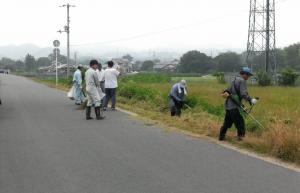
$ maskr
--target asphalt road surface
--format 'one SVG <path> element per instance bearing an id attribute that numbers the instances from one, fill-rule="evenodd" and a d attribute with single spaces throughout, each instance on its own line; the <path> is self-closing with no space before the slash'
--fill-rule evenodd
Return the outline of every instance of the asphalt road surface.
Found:
<path id="1" fill-rule="evenodd" d="M 67 99 L 65 93 L 33 82 L 25 78 L 8 75 L 0 75 L 1 83 L 0 94 L 4 104 L 0 108 L 0 193 L 300 193 L 300 174 L 296 172 L 250 157 L 203 140 L 196 139 L 177 133 L 167 132 L 163 129 L 148 125 L 120 112 L 106 112 L 107 119 L 103 121 L 85 121 L 84 112 L 76 109 L 72 102 Z"/>

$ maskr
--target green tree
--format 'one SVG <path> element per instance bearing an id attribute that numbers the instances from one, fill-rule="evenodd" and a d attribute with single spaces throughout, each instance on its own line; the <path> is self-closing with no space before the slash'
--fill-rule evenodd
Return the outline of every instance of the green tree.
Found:
<path id="1" fill-rule="evenodd" d="M 31 54 L 27 54 L 25 58 L 25 63 L 24 61 L 25 65 L 25 70 L 28 71 L 32 71 L 36 69 L 36 61 L 34 57 L 35 56 L 29 55 Z"/>
<path id="2" fill-rule="evenodd" d="M 153 71 L 153 68 L 155 64 L 153 61 L 149 60 L 145 61 L 142 63 L 141 70 L 144 71 Z"/>
<path id="3" fill-rule="evenodd" d="M 12 71 L 15 71 L 17 67 L 16 66 L 16 61 L 13 60 L 9 58 L 5 57 L 3 57 L 0 62 L 1 63 L 0 67 L 1 65 L 1 68 L 8 69 Z"/>
<path id="4" fill-rule="evenodd" d="M 134 59 L 133 58 L 131 55 L 128 54 L 124 56 L 121 58 L 126 59 L 130 62 Z"/>
<path id="5" fill-rule="evenodd" d="M 300 43 L 296 44 L 294 44 L 285 48 L 284 47 L 285 61 L 285 66 L 295 69 L 300 70 Z"/>
<path id="6" fill-rule="evenodd" d="M 36 63 L 38 67 L 44 66 L 48 66 L 51 65 L 51 59 L 50 61 L 49 57 L 41 57 L 37 59 Z"/>
<path id="7" fill-rule="evenodd" d="M 9 58 L 5 57 L 4 56 L 1 60 L 1 64 L 5 66 L 10 66 L 15 65 L 15 61 Z"/>
<path id="8" fill-rule="evenodd" d="M 67 57 L 64 55 L 58 55 L 58 62 L 62 63 L 63 64 L 67 64 Z M 49 58 L 50 61 L 54 61 L 55 59 L 55 55 L 53 54 L 49 54 L 48 58 Z M 70 64 L 75 64 L 75 61 L 72 59 L 70 59 Z"/>
<path id="9" fill-rule="evenodd" d="M 133 63 L 133 70 L 137 71 L 138 69 L 139 71 L 142 65 L 142 62 L 141 61 L 137 61 Z"/>
<path id="10" fill-rule="evenodd" d="M 178 68 L 179 72 L 186 73 L 203 73 L 207 72 L 212 69 L 213 65 L 212 66 L 213 63 L 212 59 L 205 54 L 195 50 L 185 53 L 180 60 L 180 64 Z"/>
<path id="11" fill-rule="evenodd" d="M 294 86 L 296 81 L 299 76 L 293 69 L 288 68 L 283 70 L 280 73 L 279 79 L 279 83 L 280 85 L 289 86 Z"/>
<path id="12" fill-rule="evenodd" d="M 267 86 L 271 85 L 271 79 L 269 75 L 265 72 L 261 70 L 257 73 L 258 80 L 258 84 L 261 86 Z"/>
<path id="13" fill-rule="evenodd" d="M 16 65 L 16 69 L 20 70 L 24 70 L 25 66 L 24 62 L 20 60 L 17 60 L 15 64 Z"/>
<path id="14" fill-rule="evenodd" d="M 225 52 L 227 53 L 222 53 L 218 55 L 218 56 L 214 58 L 216 65 L 218 71 L 225 72 L 230 72 L 239 71 L 242 65 L 241 58 L 237 53 L 231 52 Z"/>
<path id="15" fill-rule="evenodd" d="M 285 53 L 283 49 L 276 49 L 276 60 L 278 69 L 283 69 L 287 67 L 286 64 L 287 66 L 285 59 Z"/>

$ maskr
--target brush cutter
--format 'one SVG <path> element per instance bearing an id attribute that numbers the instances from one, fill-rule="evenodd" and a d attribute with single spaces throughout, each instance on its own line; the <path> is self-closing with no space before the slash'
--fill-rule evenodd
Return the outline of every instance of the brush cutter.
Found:
<path id="1" fill-rule="evenodd" d="M 190 110 L 192 110 L 192 107 L 191 107 L 185 103 L 184 106 L 188 108 Z"/>
<path id="2" fill-rule="evenodd" d="M 254 106 L 253 104 L 250 109 L 245 109 L 244 107 L 240 106 L 240 108 L 244 113 L 245 111 L 245 114 L 249 116 L 261 129 L 265 130 L 265 128 L 251 113 L 252 110 Z"/>
<path id="3" fill-rule="evenodd" d="M 265 130 L 265 128 L 251 113 L 253 109 L 254 105 L 251 105 L 250 108 L 245 108 L 245 107 L 240 101 L 239 97 L 236 95 L 229 94 L 228 92 L 225 92 L 220 95 L 224 98 L 226 98 L 230 97 L 235 104 L 239 106 L 239 109 L 253 120 L 260 128 Z M 254 99 L 258 100 L 261 98 L 257 97 Z"/>
<path id="4" fill-rule="evenodd" d="M 240 110 L 241 110 L 256 123 L 261 129 L 265 130 L 265 128 L 251 113 L 253 109 L 253 107 L 256 105 L 251 105 L 250 108 L 245 108 L 245 106 L 243 104 L 239 103 L 234 99 L 232 97 L 232 101 L 239 106 Z M 259 100 L 259 97 L 254 98 L 257 100 Z M 231 94 L 230 97 L 232 96 Z"/>

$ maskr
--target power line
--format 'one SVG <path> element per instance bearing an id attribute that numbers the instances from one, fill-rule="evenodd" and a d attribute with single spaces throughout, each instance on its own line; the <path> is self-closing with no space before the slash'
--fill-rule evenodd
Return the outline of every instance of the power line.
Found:
<path id="1" fill-rule="evenodd" d="M 170 31 L 174 31 L 190 27 L 196 25 L 203 24 L 208 22 L 217 21 L 215 20 L 223 19 L 229 17 L 235 16 L 238 14 L 244 13 L 248 12 L 248 9 L 244 9 L 233 13 L 228 13 L 218 17 L 213 18 L 209 18 L 205 20 L 201 21 L 198 21 L 193 23 L 176 26 L 160 30 L 151 32 L 144 33 L 122 38 L 99 42 L 87 43 L 78 44 L 70 45 L 76 47 L 94 45 L 102 45 L 115 43 L 133 40 L 156 35 L 158 34 L 165 33 Z M 289 0 L 279 0 L 276 2 L 281 3 L 288 1 Z"/>
<path id="2" fill-rule="evenodd" d="M 145 33 L 127 37 L 123 38 L 106 41 L 100 42 L 91 43 L 77 44 L 71 45 L 73 46 L 77 46 L 96 45 L 109 44 L 113 43 L 127 41 L 151 36 L 167 32 L 172 31 L 174 31 L 190 27 L 196 25 L 218 20 L 223 19 L 230 16 L 236 16 L 237 13 L 241 13 L 247 11 L 246 9 L 244 10 L 242 10 L 233 14 L 228 14 L 213 18 L 207 19 L 202 21 L 198 21 L 193 23 L 176 26 L 168 28 L 162 30 Z"/>

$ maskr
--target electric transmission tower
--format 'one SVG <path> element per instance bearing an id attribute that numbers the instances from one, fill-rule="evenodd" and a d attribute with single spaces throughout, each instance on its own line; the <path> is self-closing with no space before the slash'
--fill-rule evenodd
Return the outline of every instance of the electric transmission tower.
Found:
<path id="1" fill-rule="evenodd" d="M 276 49 L 275 16 L 275 0 L 250 0 L 249 28 L 248 31 L 247 56 L 247 62 L 250 67 L 257 66 L 263 69 L 276 81 L 276 73 L 277 69 L 276 58 Z"/>

